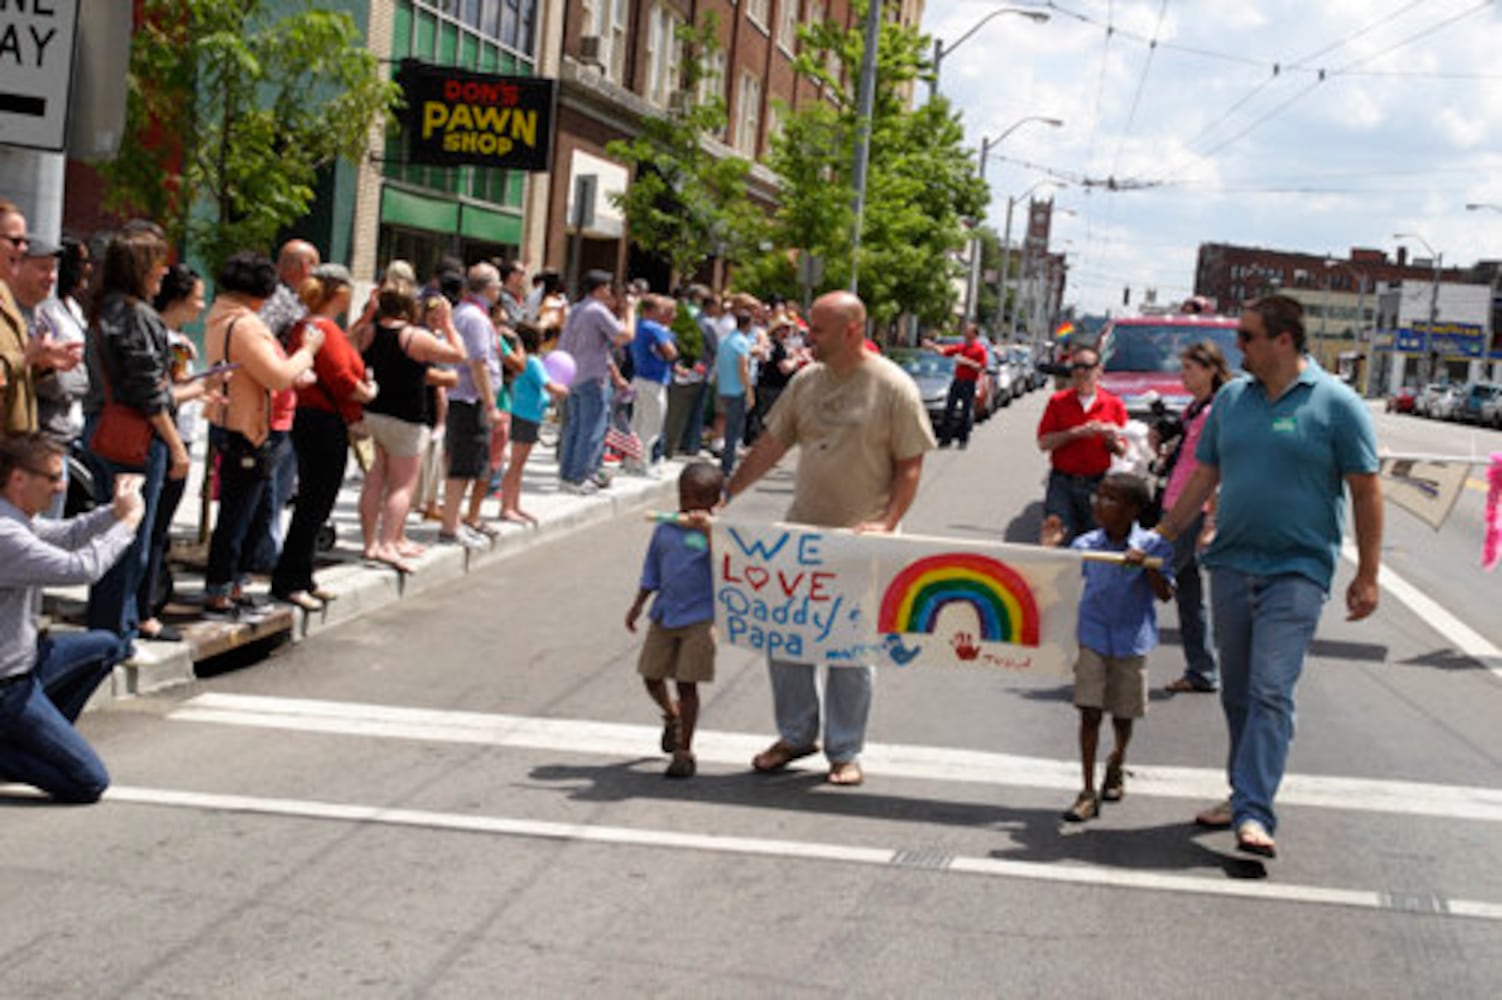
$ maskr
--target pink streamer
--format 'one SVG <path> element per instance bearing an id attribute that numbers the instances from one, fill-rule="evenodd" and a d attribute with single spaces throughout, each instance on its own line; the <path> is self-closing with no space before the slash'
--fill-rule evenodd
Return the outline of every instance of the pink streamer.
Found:
<path id="1" fill-rule="evenodd" d="M 1484 514 L 1485 531 L 1482 558 L 1482 565 L 1485 570 L 1494 570 L 1502 558 L 1502 452 L 1491 453 L 1488 474 L 1489 485 Z"/>

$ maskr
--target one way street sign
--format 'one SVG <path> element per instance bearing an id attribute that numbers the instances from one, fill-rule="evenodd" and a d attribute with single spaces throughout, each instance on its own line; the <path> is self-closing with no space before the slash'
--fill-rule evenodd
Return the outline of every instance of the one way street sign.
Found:
<path id="1" fill-rule="evenodd" d="M 64 148 L 79 0 L 0 0 L 0 144 L 56 151 Z"/>

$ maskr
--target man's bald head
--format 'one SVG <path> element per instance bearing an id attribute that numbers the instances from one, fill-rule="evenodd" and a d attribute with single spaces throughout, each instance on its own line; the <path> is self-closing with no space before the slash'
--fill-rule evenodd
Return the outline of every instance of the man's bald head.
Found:
<path id="1" fill-rule="evenodd" d="M 850 370 L 860 363 L 864 353 L 866 314 L 865 306 L 856 295 L 847 291 L 837 291 L 825 294 L 814 302 L 809 316 L 809 339 L 817 359 L 839 372 Z"/>
<path id="2" fill-rule="evenodd" d="M 320 263 L 320 255 L 315 246 L 305 240 L 293 239 L 283 244 L 278 255 L 277 264 L 279 279 L 282 283 L 295 290 L 300 289 L 302 284 L 311 276 L 312 272 Z"/>

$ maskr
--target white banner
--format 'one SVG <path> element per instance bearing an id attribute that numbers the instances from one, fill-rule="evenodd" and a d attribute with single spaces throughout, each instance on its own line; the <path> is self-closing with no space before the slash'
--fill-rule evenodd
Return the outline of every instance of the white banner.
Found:
<path id="1" fill-rule="evenodd" d="M 1081 590 L 1081 563 L 1078 553 L 1039 547 L 901 535 L 864 534 L 789 524 L 759 524 L 719 519 L 714 528 L 716 619 L 722 641 L 790 662 L 894 666 L 963 665 L 1069 676 L 1075 659 L 1077 614 Z"/>
<path id="2" fill-rule="evenodd" d="M 1381 460 L 1380 472 L 1383 494 L 1386 499 L 1410 512 L 1437 531 L 1445 522 L 1462 492 L 1473 464 L 1470 460 L 1451 461 L 1389 456 Z"/>

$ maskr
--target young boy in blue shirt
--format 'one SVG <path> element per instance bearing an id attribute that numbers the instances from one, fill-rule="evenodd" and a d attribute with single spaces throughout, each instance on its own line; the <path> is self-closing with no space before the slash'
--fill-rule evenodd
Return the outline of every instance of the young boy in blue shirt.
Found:
<path id="1" fill-rule="evenodd" d="M 690 778 L 697 769 L 691 746 L 699 711 L 698 683 L 713 681 L 715 652 L 713 583 L 707 515 L 721 499 L 724 482 L 722 471 L 707 463 L 690 463 L 679 476 L 680 518 L 657 525 L 645 557 L 638 595 L 626 614 L 625 625 L 632 633 L 650 594 L 657 593 L 649 614 L 651 622 L 637 665 L 649 695 L 662 711 L 664 725 L 661 740 L 662 751 L 673 755 L 665 776 L 672 778 Z M 677 702 L 670 696 L 666 682 L 669 677 L 676 681 Z"/>
<path id="2" fill-rule="evenodd" d="M 1074 703 L 1080 713 L 1079 741 L 1085 787 L 1063 818 L 1078 823 L 1098 817 L 1100 801 L 1119 801 L 1124 795 L 1124 763 L 1135 720 L 1146 714 L 1148 684 L 1145 657 L 1158 643 L 1155 600 L 1172 600 L 1172 545 L 1136 522 L 1151 501 L 1148 486 L 1141 477 L 1121 473 L 1105 476 L 1091 504 L 1098 528 L 1076 538 L 1070 548 L 1087 552 L 1125 553 L 1130 547 L 1164 560 L 1160 570 L 1087 559 L 1082 564 L 1084 583 L 1078 618 L 1079 653 L 1075 669 Z M 1097 794 L 1094 768 L 1102 716 L 1108 712 L 1112 718 L 1116 746 L 1107 760 L 1103 785 Z"/>

